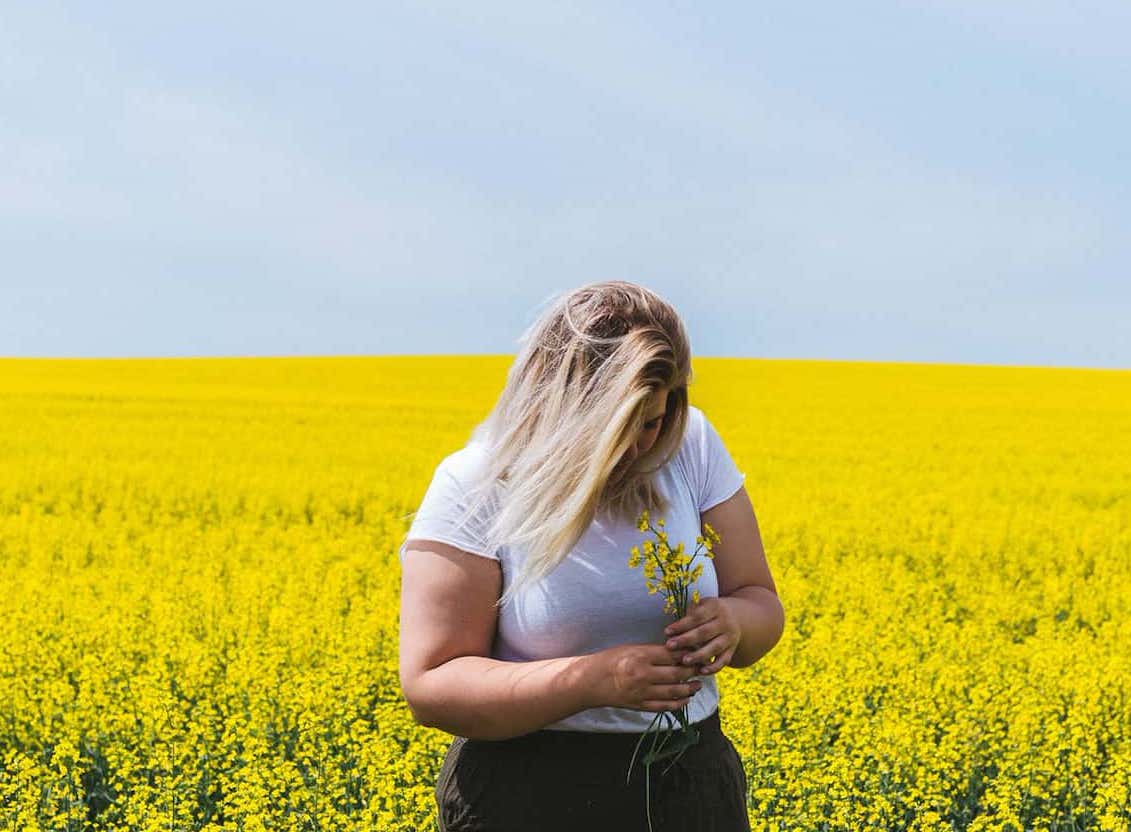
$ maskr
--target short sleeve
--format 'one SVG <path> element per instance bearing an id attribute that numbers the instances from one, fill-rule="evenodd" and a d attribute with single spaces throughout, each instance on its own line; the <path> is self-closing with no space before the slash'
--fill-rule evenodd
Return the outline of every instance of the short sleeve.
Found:
<path id="1" fill-rule="evenodd" d="M 467 507 L 463 483 L 451 470 L 450 456 L 438 465 L 399 551 L 399 558 L 403 563 L 408 539 L 426 539 L 442 542 L 480 556 L 498 560 L 498 552 L 491 553 L 485 541 L 485 537 L 491 505 L 489 501 L 472 517 L 460 524 Z"/>
<path id="2" fill-rule="evenodd" d="M 734 495 L 744 483 L 746 474 L 739 470 L 717 430 L 702 411 L 699 411 L 697 452 L 694 456 L 696 470 L 692 478 L 697 486 L 696 498 L 699 512 L 704 512 Z"/>

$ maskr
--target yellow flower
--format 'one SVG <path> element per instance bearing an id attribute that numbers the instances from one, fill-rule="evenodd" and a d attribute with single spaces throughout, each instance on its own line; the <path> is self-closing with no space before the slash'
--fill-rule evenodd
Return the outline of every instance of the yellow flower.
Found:
<path id="1" fill-rule="evenodd" d="M 708 523 L 704 523 L 703 528 L 708 538 L 714 543 L 721 542 L 721 539 L 715 530 Z"/>
<path id="2" fill-rule="evenodd" d="M 691 599 L 693 604 L 698 604 L 700 599 L 700 594 L 698 590 L 693 590 L 692 592 Z"/>

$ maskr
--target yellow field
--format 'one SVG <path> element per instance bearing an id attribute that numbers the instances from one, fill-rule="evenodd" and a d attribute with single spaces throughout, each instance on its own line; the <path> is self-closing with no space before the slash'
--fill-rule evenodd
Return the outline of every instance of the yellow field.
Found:
<path id="1" fill-rule="evenodd" d="M 432 788 L 449 735 L 415 726 L 400 697 L 397 673 L 398 545 L 439 458 L 461 446 L 500 391 L 511 357 L 206 360 L 0 360 L 0 829 L 428 830 L 434 823 Z M 786 633 L 776 649 L 754 667 L 720 674 L 722 726 L 746 758 L 754 830 L 1126 830 L 1131 828 L 1131 371 L 697 359 L 690 397 L 715 423 L 744 473 L 786 612 Z"/>

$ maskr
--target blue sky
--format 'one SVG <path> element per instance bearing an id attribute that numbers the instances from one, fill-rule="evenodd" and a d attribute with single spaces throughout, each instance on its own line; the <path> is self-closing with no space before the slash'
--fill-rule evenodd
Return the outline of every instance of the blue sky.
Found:
<path id="1" fill-rule="evenodd" d="M 1069 4 L 944 0 L 934 3 L 781 4 L 689 3 L 122 4 L 22 4 L 6 8 L 0 38 L 0 356 L 141 356 L 515 353 L 517 337 L 550 295 L 599 279 L 630 279 L 658 291 L 684 316 L 696 355 L 1129 368 L 1131 356 L 1131 5 L 1122 2 Z"/>

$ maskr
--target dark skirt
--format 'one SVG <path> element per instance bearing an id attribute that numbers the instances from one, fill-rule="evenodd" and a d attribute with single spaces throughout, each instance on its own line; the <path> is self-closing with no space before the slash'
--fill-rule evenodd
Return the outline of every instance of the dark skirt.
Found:
<path id="1" fill-rule="evenodd" d="M 649 735 L 641 744 L 628 783 L 630 761 L 641 734 L 542 730 L 504 740 L 453 739 L 442 765 L 435 790 L 440 832 L 613 832 L 647 832 L 643 755 L 653 741 Z M 700 741 L 686 750 L 665 774 L 671 758 L 656 760 L 649 771 L 652 832 L 750 832 L 747 810 L 747 780 L 740 756 L 731 741 L 722 733 L 718 711 L 699 723 Z"/>

